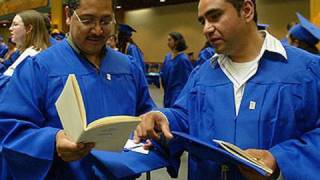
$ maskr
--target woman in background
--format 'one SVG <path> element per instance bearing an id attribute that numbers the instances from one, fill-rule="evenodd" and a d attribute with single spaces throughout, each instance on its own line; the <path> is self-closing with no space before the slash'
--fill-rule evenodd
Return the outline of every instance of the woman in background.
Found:
<path id="1" fill-rule="evenodd" d="M 26 10 L 28 11 L 23 11 L 19 13 L 15 16 L 9 29 L 11 36 L 13 42 L 16 43 L 17 48 L 21 54 L 15 61 L 0 77 L 0 102 L 4 104 L 2 97 L 6 90 L 10 89 L 5 87 L 7 87 L 14 72 L 17 67 L 22 63 L 25 58 L 30 56 L 34 56 L 44 49 L 48 48 L 49 44 L 49 35 L 45 23 L 43 15 L 33 10 Z M 6 179 L 8 170 L 6 164 L 3 164 L 2 155 L 0 150 L 0 177 Z"/>
<path id="2" fill-rule="evenodd" d="M 192 70 L 192 65 L 188 58 L 188 57 L 184 51 L 188 48 L 187 47 L 184 37 L 178 32 L 171 32 L 168 36 L 168 46 L 171 52 L 166 55 L 164 61 L 163 65 L 160 72 L 161 82 L 164 89 L 164 97 L 163 104 L 165 108 L 172 107 L 188 79 L 189 75 Z"/>
<path id="3" fill-rule="evenodd" d="M 34 10 L 26 10 L 28 11 L 23 11 L 19 13 L 15 16 L 9 29 L 11 36 L 13 42 L 16 43 L 16 46 L 20 53 L 20 55 L 11 66 L 8 67 L 0 77 L 0 94 L 2 94 L 4 90 L 3 87 L 5 87 L 9 81 L 15 70 L 23 61 L 26 57 L 30 56 L 34 56 L 44 49 L 48 48 L 50 44 L 49 41 L 49 34 L 48 34 L 43 15 L 38 12 Z"/>

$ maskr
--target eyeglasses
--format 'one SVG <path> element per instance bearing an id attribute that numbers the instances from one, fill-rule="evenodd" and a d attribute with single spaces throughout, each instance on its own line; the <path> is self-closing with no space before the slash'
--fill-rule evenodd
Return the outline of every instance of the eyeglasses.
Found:
<path id="1" fill-rule="evenodd" d="M 111 24 L 116 24 L 116 22 L 114 16 L 115 15 L 109 16 L 104 17 L 99 20 L 98 18 L 91 16 L 86 17 L 82 17 L 80 18 L 77 14 L 75 10 L 74 13 L 75 16 L 81 24 L 88 28 L 94 28 L 97 24 L 98 23 L 102 28 L 106 28 Z"/>

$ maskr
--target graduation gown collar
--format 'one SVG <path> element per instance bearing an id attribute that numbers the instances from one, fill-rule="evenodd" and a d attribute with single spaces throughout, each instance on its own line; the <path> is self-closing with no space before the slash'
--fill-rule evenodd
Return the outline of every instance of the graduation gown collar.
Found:
<path id="1" fill-rule="evenodd" d="M 103 55 L 101 61 L 102 61 L 100 67 L 99 71 L 106 73 L 118 74 L 129 73 L 131 72 L 130 67 L 130 61 L 128 57 L 128 56 L 122 54 L 110 48 L 105 47 L 103 51 Z M 60 43 L 58 43 L 62 45 L 60 47 L 63 52 L 64 50 L 64 54 L 69 57 L 67 61 L 69 61 L 68 64 L 76 71 L 83 72 L 83 68 L 87 69 L 86 73 L 87 72 L 96 72 L 96 70 L 90 62 L 82 55 L 81 54 L 78 48 L 76 48 L 74 44 L 68 39 Z M 83 65 L 74 65 L 75 63 L 77 64 L 79 63 Z M 70 55 L 70 52 L 74 52 L 72 53 Z"/>

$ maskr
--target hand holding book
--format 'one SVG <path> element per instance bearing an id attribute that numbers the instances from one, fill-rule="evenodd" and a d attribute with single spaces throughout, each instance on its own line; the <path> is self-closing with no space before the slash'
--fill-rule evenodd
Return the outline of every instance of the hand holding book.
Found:
<path id="1" fill-rule="evenodd" d="M 247 174 L 256 174 L 260 176 L 268 177 L 272 174 L 274 169 L 269 167 L 270 164 L 263 164 L 257 160 L 255 155 L 247 151 L 242 150 L 238 147 L 230 143 L 223 141 L 217 140 L 213 140 L 212 143 L 201 140 L 198 138 L 185 133 L 172 131 L 172 132 L 175 137 L 184 141 L 189 152 L 198 158 L 206 160 L 211 160 L 222 164 L 227 163 L 231 163 L 235 165 L 245 167 L 245 169 L 250 169 Z M 265 150 L 260 150 L 263 151 Z"/>
<path id="2" fill-rule="evenodd" d="M 279 173 L 276 173 L 275 173 L 278 168 L 277 165 L 276 161 L 272 154 L 270 152 L 266 150 L 252 149 L 248 149 L 243 151 L 245 153 L 257 160 L 260 163 L 267 167 L 268 167 L 273 170 L 272 173 L 269 174 L 269 176 L 265 176 L 265 179 L 270 179 L 270 177 L 275 175 L 276 174 L 276 178 L 278 177 Z M 242 174 L 248 179 L 263 179 L 260 174 L 250 169 L 243 166 L 240 166 L 239 169 Z"/>

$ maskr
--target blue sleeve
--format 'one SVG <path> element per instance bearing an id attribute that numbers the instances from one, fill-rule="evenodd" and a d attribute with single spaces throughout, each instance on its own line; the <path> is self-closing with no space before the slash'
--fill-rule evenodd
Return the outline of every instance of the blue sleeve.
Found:
<path id="1" fill-rule="evenodd" d="M 8 88 L 0 102 L 0 138 L 2 146 L 2 153 L 3 161 L 12 176 L 16 179 L 44 179 L 50 168 L 55 155 L 55 137 L 58 129 L 50 127 L 45 127 L 46 122 L 46 118 L 43 112 L 45 108 L 45 99 L 40 97 L 44 97 L 45 89 L 47 85 L 47 74 L 46 70 L 38 65 L 30 58 L 24 61 L 20 66 L 18 66 L 7 88 Z"/>
<path id="2" fill-rule="evenodd" d="M 134 79 L 136 84 L 137 92 L 137 110 L 136 108 L 137 115 L 140 115 L 149 111 L 155 108 L 156 106 L 151 97 L 149 92 L 148 87 L 147 81 L 142 71 L 135 62 L 131 62 L 132 71 L 134 75 Z"/>
<path id="3" fill-rule="evenodd" d="M 320 146 L 320 79 L 320 59 L 310 65 L 307 73 L 304 73 L 304 78 L 308 78 L 307 82 L 302 84 L 297 95 L 302 102 L 294 102 L 298 107 L 302 105 L 302 112 L 298 115 L 302 116 L 303 122 L 299 122 L 295 128 L 295 132 L 284 129 L 282 133 L 288 133 L 286 132 L 294 133 L 290 139 L 285 140 L 280 143 L 273 146 L 270 150 L 276 160 L 281 172 L 285 179 L 291 179 L 295 180 L 307 178 L 308 179 L 318 179 L 320 170 L 320 156 L 319 154 Z M 288 118 L 294 115 L 289 114 Z M 293 128 L 288 125 L 288 129 Z"/>

